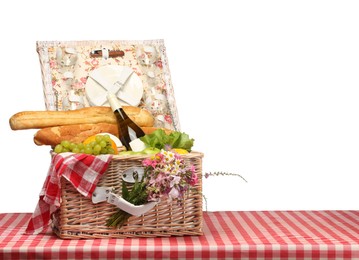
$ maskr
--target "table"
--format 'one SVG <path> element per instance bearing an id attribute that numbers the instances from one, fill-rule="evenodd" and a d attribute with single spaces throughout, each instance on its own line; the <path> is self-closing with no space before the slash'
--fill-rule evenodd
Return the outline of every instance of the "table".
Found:
<path id="1" fill-rule="evenodd" d="M 222 212 L 204 212 L 203 236 L 195 236 L 156 238 L 102 239 L 86 240 L 65 240 L 59 239 L 48 230 L 46 234 L 34 235 L 23 235 L 24 230 L 31 214 L 27 213 L 10 213 L 0 214 L 0 259 L 141 259 L 296 259 L 359 259 L 359 211 L 246 211 L 242 212 L 224 211 Z"/>

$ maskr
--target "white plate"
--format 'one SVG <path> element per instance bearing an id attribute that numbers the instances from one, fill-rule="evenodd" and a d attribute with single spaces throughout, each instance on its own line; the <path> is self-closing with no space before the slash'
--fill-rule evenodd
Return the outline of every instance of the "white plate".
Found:
<path id="1" fill-rule="evenodd" d="M 121 77 L 121 73 L 132 69 L 128 67 L 124 66 L 110 65 L 106 65 L 108 66 L 103 66 L 96 69 L 91 72 L 90 73 L 85 86 L 86 95 L 89 101 L 90 105 L 95 106 L 109 106 L 108 100 L 101 105 L 99 101 L 99 97 L 106 97 L 107 93 L 107 90 L 91 77 L 91 73 L 99 75 L 112 85 L 119 81 Z M 133 106 L 138 106 L 140 102 L 143 95 L 143 86 L 142 81 L 136 73 L 132 73 L 128 79 L 122 87 L 116 94 L 120 101 L 121 105 L 126 106 L 130 105 Z"/>

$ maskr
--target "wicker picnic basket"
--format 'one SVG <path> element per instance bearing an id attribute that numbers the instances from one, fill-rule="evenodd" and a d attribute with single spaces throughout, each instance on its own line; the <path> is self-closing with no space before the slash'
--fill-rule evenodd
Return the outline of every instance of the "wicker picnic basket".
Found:
<path id="1" fill-rule="evenodd" d="M 177 236 L 192 235 L 202 235 L 202 162 L 203 154 L 199 152 L 193 152 L 183 155 L 186 163 L 194 164 L 198 175 L 198 182 L 181 203 L 175 201 L 169 202 L 166 200 L 161 201 L 153 208 L 142 216 L 131 216 L 127 223 L 120 228 L 106 227 L 106 220 L 119 209 L 105 201 L 98 204 L 93 204 L 91 200 L 79 194 L 73 186 L 66 179 L 62 178 L 61 205 L 58 211 L 53 214 L 52 228 L 58 237 L 65 239 L 99 238 L 151 237 Z M 143 155 L 134 155 L 130 156 L 114 156 L 110 163 L 108 168 L 98 183 L 97 187 L 114 187 L 116 194 L 121 194 L 122 179 L 121 178 L 123 172 L 128 168 L 141 166 L 142 161 L 149 156 Z"/>

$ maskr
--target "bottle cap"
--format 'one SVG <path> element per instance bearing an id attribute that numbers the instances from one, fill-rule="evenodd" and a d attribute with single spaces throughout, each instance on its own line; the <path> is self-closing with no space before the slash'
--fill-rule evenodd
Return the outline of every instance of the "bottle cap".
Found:
<path id="1" fill-rule="evenodd" d="M 107 94 L 107 98 L 112 109 L 114 111 L 122 107 L 121 106 L 121 105 L 118 99 L 114 93 L 108 92 Z"/>

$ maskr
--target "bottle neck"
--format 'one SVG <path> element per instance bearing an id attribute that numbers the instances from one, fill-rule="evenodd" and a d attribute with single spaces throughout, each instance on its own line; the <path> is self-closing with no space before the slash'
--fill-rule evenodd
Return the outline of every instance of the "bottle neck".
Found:
<path id="1" fill-rule="evenodd" d="M 122 107 L 118 99 L 115 94 L 111 93 L 108 93 L 107 96 L 107 98 L 111 107 L 111 108 L 113 111 L 121 109 Z"/>

